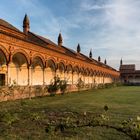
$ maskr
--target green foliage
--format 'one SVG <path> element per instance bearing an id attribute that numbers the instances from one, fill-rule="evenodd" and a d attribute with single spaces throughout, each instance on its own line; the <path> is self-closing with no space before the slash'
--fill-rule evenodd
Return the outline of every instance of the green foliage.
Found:
<path id="1" fill-rule="evenodd" d="M 53 79 L 48 87 L 48 91 L 52 97 L 53 96 L 54 96 L 59 89 L 60 89 L 61 93 L 64 94 L 66 90 L 67 86 L 67 81 L 65 80 L 59 80 L 61 79 L 57 76 L 55 76 L 54 79 Z"/>
<path id="2" fill-rule="evenodd" d="M 30 120 L 35 120 L 36 121 L 41 119 L 41 117 L 39 113 L 35 112 L 33 113 L 32 113 L 30 117 L 32 119 Z"/>
<path id="3" fill-rule="evenodd" d="M 67 81 L 65 80 L 60 80 L 59 86 L 60 84 L 60 90 L 62 94 L 64 94 L 66 90 L 67 86 Z"/>
<path id="4" fill-rule="evenodd" d="M 48 91 L 52 97 L 53 96 L 54 96 L 59 89 L 60 85 L 60 78 L 57 76 L 55 76 L 54 79 L 53 79 L 48 87 Z"/>
<path id="5" fill-rule="evenodd" d="M 125 130 L 126 134 L 130 135 L 131 133 L 131 135 L 135 140 L 139 140 L 140 138 L 140 118 L 138 115 L 137 117 L 133 119 L 134 118 L 127 119 L 129 120 L 124 120 L 121 125 L 121 126 L 124 132 Z"/>
<path id="6" fill-rule="evenodd" d="M 99 89 L 112 88 L 120 86 L 122 86 L 122 84 L 118 82 L 119 83 L 108 83 L 102 84 L 98 84 L 97 88 Z"/>
<path id="7" fill-rule="evenodd" d="M 84 81 L 83 82 L 81 78 L 79 78 L 77 82 L 77 85 L 76 85 L 78 89 L 79 92 L 80 90 L 80 89 L 84 88 L 84 84 L 85 86 Z"/>
<path id="8" fill-rule="evenodd" d="M 21 101 L 21 100 L 2 102 L 0 104 L 1 111 L 0 112 L 0 139 L 35 139 L 33 140 L 42 139 L 49 139 L 47 140 L 56 139 L 100 139 L 102 140 L 107 139 L 111 139 L 126 140 L 124 139 L 130 140 L 132 139 L 139 140 L 139 120 L 140 122 L 139 109 L 140 103 L 138 100 L 140 96 L 139 91 L 140 91 L 140 87 L 128 87 L 118 87 L 106 89 L 98 90 L 81 91 L 80 94 L 67 94 L 64 96 L 56 96 L 52 99 L 47 97 L 41 98 L 35 98 L 31 100 L 26 99 Z M 107 110 L 105 106 L 106 106 L 110 109 Z"/>
<path id="9" fill-rule="evenodd" d="M 105 115 L 104 113 L 97 115 L 88 112 L 84 112 L 83 114 L 71 112 L 71 116 L 70 113 L 68 117 L 63 114 L 63 118 L 62 115 L 60 120 L 58 115 L 58 120 L 55 119 L 55 121 L 53 120 L 51 120 L 49 124 L 47 126 L 46 133 L 50 132 L 51 131 L 55 132 L 55 135 L 57 135 L 57 133 L 64 133 L 68 130 L 74 128 L 72 129 L 77 129 L 87 127 L 94 127 L 92 128 L 99 126 L 97 127 L 103 128 L 101 127 L 106 127 L 106 129 L 113 129 L 119 132 L 125 134 L 123 135 L 128 136 L 133 139 L 138 140 L 140 139 L 140 119 L 138 116 L 137 118 L 134 122 L 133 119 L 129 119 L 128 121 L 123 121 L 121 126 L 119 123 L 116 125 L 110 124 L 110 121 L 112 121 L 106 111 Z M 104 110 L 107 111 L 108 109 L 107 104 L 105 107 L 104 105 Z"/>
<path id="10" fill-rule="evenodd" d="M 7 124 L 8 125 L 10 125 L 15 122 L 19 120 L 18 115 L 16 114 L 11 114 L 11 113 L 6 111 L 6 112 L 1 113 L 0 117 L 0 121 L 1 121 Z"/>

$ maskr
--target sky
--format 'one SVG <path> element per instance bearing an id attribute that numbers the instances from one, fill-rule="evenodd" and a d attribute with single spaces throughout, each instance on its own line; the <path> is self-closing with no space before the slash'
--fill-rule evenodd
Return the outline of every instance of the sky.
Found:
<path id="1" fill-rule="evenodd" d="M 93 57 L 96 60 L 100 55 L 102 63 L 107 58 L 107 64 L 117 69 L 119 68 L 120 62 L 121 57 L 124 64 L 136 64 L 136 68 L 140 70 L 140 0 L 1 0 L 0 9 L 0 18 L 4 19 L 22 31 L 22 21 L 26 12 L 30 20 L 30 31 L 38 34 L 48 38 L 57 43 L 57 38 L 60 31 L 63 37 L 63 45 L 76 51 L 77 44 L 80 43 L 82 53 L 88 56 L 90 49 L 92 49 Z"/>

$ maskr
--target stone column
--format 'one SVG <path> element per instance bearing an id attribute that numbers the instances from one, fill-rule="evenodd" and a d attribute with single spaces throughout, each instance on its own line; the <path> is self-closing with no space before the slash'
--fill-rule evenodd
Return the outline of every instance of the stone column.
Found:
<path id="1" fill-rule="evenodd" d="M 11 63 L 10 61 L 7 65 L 7 85 L 11 85 L 11 80 L 10 67 L 10 63 Z"/>
<path id="2" fill-rule="evenodd" d="M 8 87 L 9 83 L 9 75 L 10 73 L 9 68 L 9 64 L 8 63 L 6 64 L 7 68 L 6 75 L 6 81 L 5 83 Z"/>
<path id="3" fill-rule="evenodd" d="M 72 72 L 72 86 L 74 84 L 73 79 L 73 73 L 75 72 Z"/>
<path id="4" fill-rule="evenodd" d="M 43 67 L 43 85 L 45 85 L 45 67 Z"/>
<path id="5" fill-rule="evenodd" d="M 30 66 L 28 66 L 28 85 L 32 85 L 32 67 Z"/>
<path id="6" fill-rule="evenodd" d="M 88 75 L 88 86 L 89 84 L 89 73 Z"/>

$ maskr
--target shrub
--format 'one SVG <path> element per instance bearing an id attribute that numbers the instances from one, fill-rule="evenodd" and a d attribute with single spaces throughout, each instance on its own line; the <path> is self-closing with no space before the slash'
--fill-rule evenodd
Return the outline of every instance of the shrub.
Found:
<path id="1" fill-rule="evenodd" d="M 64 94 L 66 90 L 67 86 L 67 81 L 65 80 L 60 80 L 60 84 L 59 82 L 60 86 L 60 90 L 62 94 Z"/>
<path id="2" fill-rule="evenodd" d="M 60 85 L 60 78 L 57 76 L 55 76 L 53 81 L 51 81 L 50 85 L 48 87 L 48 91 L 52 97 L 53 96 L 54 96 L 59 89 Z"/>
<path id="3" fill-rule="evenodd" d="M 78 89 L 79 92 L 81 88 L 84 88 L 84 80 L 83 82 L 81 78 L 79 78 L 77 82 L 77 85 L 76 85 Z"/>
<path id="4" fill-rule="evenodd" d="M 64 94 L 66 90 L 67 86 L 67 81 L 65 80 L 59 80 L 61 79 L 57 76 L 55 77 L 53 78 L 55 79 L 53 79 L 48 87 L 48 91 L 50 94 L 50 96 L 54 96 L 59 89 L 60 89 L 61 93 Z"/>

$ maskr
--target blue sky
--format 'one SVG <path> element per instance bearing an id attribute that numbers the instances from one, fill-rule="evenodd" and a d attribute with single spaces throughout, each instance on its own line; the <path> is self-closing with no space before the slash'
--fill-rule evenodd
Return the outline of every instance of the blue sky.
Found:
<path id="1" fill-rule="evenodd" d="M 106 57 L 108 64 L 115 68 L 118 68 L 120 60 L 122 57 L 125 64 L 132 63 L 137 64 L 137 69 L 140 69 L 140 7 L 140 0 L 1 0 L 0 9 L 0 18 L 4 19 L 22 31 L 22 23 L 25 13 L 27 13 L 30 19 L 30 23 L 31 31 L 37 33 L 54 41 L 57 42 L 57 38 L 60 31 L 60 29 L 64 40 L 64 45 L 75 50 L 78 43 L 80 43 L 82 53 L 88 55 L 91 48 L 95 59 L 100 55 L 103 62 Z"/>

